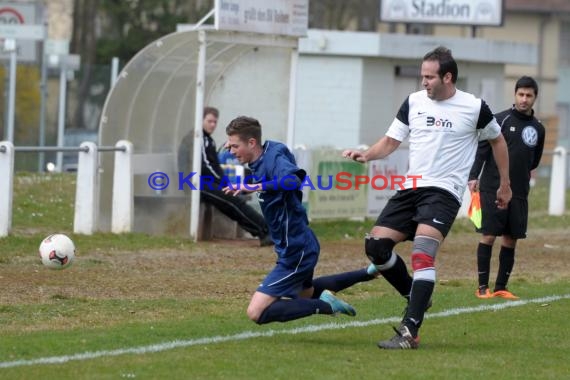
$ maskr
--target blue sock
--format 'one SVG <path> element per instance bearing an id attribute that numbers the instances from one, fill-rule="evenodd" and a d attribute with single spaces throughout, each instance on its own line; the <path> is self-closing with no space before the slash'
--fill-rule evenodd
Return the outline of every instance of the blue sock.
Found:
<path id="1" fill-rule="evenodd" d="M 362 282 L 369 281 L 375 278 L 367 273 L 366 269 L 363 269 L 354 271 L 345 272 L 328 276 L 325 276 L 313 279 L 314 292 L 311 298 L 319 298 L 324 289 L 336 292 L 343 290 L 357 283 Z"/>
<path id="2" fill-rule="evenodd" d="M 327 303 L 319 299 L 296 298 L 298 299 L 279 299 L 266 308 L 258 319 L 257 324 L 264 324 L 272 322 L 284 322 L 301 318 L 316 314 L 333 314 L 331 306 Z"/>

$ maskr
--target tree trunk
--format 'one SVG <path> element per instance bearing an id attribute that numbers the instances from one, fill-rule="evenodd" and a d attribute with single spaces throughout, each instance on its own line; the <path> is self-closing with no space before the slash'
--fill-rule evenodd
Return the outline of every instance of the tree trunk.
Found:
<path id="1" fill-rule="evenodd" d="M 88 98 L 90 84 L 95 62 L 97 37 L 96 34 L 96 17 L 99 4 L 99 0 L 74 0 L 74 6 L 73 17 L 74 21 L 71 47 L 71 51 L 81 57 L 81 74 L 77 90 L 77 105 L 72 115 L 70 127 L 75 128 L 80 128 L 85 127 L 83 117 L 83 111 L 85 103 Z"/>

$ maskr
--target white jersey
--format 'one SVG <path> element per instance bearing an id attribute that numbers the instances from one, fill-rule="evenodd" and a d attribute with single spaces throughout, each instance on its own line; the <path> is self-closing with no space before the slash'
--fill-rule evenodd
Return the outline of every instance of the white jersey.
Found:
<path id="1" fill-rule="evenodd" d="M 501 133 L 501 129 L 486 103 L 471 94 L 459 90 L 450 98 L 442 101 L 432 100 L 427 96 L 427 92 L 423 90 L 409 95 L 402 105 L 396 117 L 387 131 L 386 135 L 399 141 L 409 137 L 409 163 L 408 176 L 422 176 L 415 183 L 416 187 L 435 187 L 443 189 L 454 195 L 460 204 L 467 184 L 468 177 L 479 141 L 497 138 Z M 412 177 L 408 177 L 404 185 L 406 190 L 412 188 L 414 184 Z"/>

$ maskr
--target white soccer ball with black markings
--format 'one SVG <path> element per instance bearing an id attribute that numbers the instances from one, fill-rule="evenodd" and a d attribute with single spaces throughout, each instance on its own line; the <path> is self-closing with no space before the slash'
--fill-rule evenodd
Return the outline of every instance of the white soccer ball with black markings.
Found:
<path id="1" fill-rule="evenodd" d="M 67 236 L 63 234 L 53 234 L 45 238 L 41 243 L 39 249 L 39 253 L 43 264 L 50 269 L 62 269 L 66 268 L 72 264 L 75 258 L 75 246 L 72 240 Z"/>

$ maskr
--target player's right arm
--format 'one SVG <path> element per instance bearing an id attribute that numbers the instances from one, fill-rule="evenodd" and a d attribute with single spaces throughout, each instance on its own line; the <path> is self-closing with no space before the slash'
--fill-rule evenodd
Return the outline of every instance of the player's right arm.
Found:
<path id="1" fill-rule="evenodd" d="M 389 136 L 385 136 L 378 140 L 375 144 L 365 151 L 355 150 L 345 150 L 343 153 L 343 157 L 351 159 L 360 162 L 364 163 L 368 161 L 385 158 L 386 157 L 398 148 L 401 142 Z"/>
<path id="2" fill-rule="evenodd" d="M 386 135 L 365 151 L 353 150 L 345 150 L 342 155 L 347 158 L 364 163 L 368 161 L 385 158 L 397 149 L 403 140 L 408 136 L 410 131 L 408 118 L 410 106 L 409 105 L 409 97 L 407 97 L 400 107 L 400 108 L 395 118 L 387 131 Z"/>

